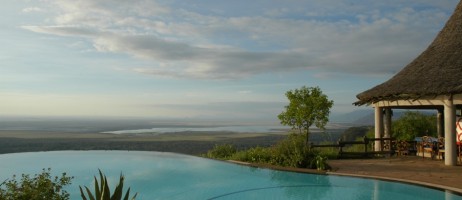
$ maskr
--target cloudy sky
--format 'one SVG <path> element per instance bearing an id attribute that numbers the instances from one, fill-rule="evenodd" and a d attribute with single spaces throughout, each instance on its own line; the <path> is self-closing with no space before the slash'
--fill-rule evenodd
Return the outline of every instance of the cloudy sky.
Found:
<path id="1" fill-rule="evenodd" d="M 0 116 L 121 116 L 186 118 L 275 119 L 287 102 L 284 92 L 304 86 L 312 87 L 318 86 L 335 102 L 332 113 L 343 113 L 365 108 L 352 106 L 357 94 L 390 78 L 426 48 L 442 27 L 456 6 L 459 0 L 287 0 L 281 1 L 271 0 L 237 1 L 219 0 L 76 0 L 4 0 L 0 9 L 0 110 Z"/>

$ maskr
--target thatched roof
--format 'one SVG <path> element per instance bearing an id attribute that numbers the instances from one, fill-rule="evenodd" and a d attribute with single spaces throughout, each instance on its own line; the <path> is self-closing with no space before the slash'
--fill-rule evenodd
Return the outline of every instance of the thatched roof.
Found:
<path id="1" fill-rule="evenodd" d="M 384 100 L 388 101 L 403 100 L 414 100 L 423 97 L 429 97 L 441 95 L 458 94 L 462 94 L 462 0 L 457 6 L 453 14 L 449 19 L 444 27 L 440 32 L 435 39 L 425 51 L 413 61 L 406 66 L 398 73 L 393 77 L 387 81 L 357 95 L 358 101 L 353 104 L 357 105 L 361 105 L 373 103 Z"/>

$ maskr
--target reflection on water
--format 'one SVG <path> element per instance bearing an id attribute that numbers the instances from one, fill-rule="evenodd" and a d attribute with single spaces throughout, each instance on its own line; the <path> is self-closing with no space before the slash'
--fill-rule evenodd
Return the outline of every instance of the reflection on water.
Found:
<path id="1" fill-rule="evenodd" d="M 4 180 L 15 174 L 27 173 L 32 174 L 39 173 L 41 169 L 51 167 L 56 176 L 63 172 L 76 177 L 67 189 L 71 194 L 71 199 L 80 199 L 78 185 L 93 186 L 93 176 L 97 174 L 99 168 L 106 174 L 110 183 L 115 185 L 121 172 L 125 173 L 126 179 L 125 186 L 131 187 L 132 191 L 139 193 L 138 199 L 285 199 L 379 199 L 383 200 L 412 199 L 438 199 L 461 200 L 462 197 L 442 191 L 404 184 L 387 182 L 369 179 L 334 176 L 305 174 L 259 169 L 196 157 L 170 153 L 150 152 L 104 151 L 63 151 L 59 152 L 45 152 L 8 154 L 0 155 L 0 180 Z"/>
<path id="2" fill-rule="evenodd" d="M 271 179 L 276 182 L 280 185 L 285 186 L 284 189 L 287 197 L 291 199 L 325 199 L 326 194 L 330 193 L 332 185 L 331 184 L 328 176 L 322 175 L 315 175 L 307 177 L 297 173 L 290 173 L 279 171 L 272 171 L 271 175 Z M 305 191 L 307 190 L 311 191 L 308 193 Z M 294 185 L 298 183 L 300 185 Z"/>

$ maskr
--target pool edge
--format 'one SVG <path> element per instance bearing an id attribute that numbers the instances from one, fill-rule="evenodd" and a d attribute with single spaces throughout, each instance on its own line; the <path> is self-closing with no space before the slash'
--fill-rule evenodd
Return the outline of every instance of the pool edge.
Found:
<path id="1" fill-rule="evenodd" d="M 302 173 L 306 173 L 324 175 L 348 176 L 351 177 L 364 178 L 382 180 L 388 181 L 399 182 L 427 187 L 436 189 L 449 191 L 458 195 L 462 196 L 462 189 L 453 187 L 436 184 L 419 181 L 404 179 L 387 177 L 381 176 L 365 175 L 346 173 L 342 173 L 331 171 L 320 171 L 312 169 L 293 168 L 287 167 L 282 167 L 271 165 L 264 165 L 232 160 L 226 160 L 226 162 L 241 165 L 260 168 L 265 168 L 274 170 L 287 171 Z"/>
<path id="2" fill-rule="evenodd" d="M 462 189 L 453 187 L 436 184 L 419 181 L 406 179 L 394 178 L 381 176 L 365 175 L 346 173 L 330 172 L 326 172 L 326 175 L 330 175 L 345 176 L 363 178 L 375 179 L 382 180 L 400 182 L 405 183 L 418 185 L 442 190 L 446 190 L 457 194 L 458 195 L 462 196 Z"/>

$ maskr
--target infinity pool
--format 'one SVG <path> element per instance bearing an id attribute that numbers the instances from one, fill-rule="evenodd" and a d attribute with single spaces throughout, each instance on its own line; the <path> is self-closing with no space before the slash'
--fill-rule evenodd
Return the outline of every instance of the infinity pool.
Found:
<path id="1" fill-rule="evenodd" d="M 412 199 L 431 199 L 462 200 L 462 197 L 449 192 L 407 184 L 369 179 L 354 178 L 337 176 L 294 173 L 248 167 L 197 157 L 171 153 L 130 151 L 59 151 L 55 152 L 41 152 L 6 154 L 0 155 L 0 183 L 14 174 L 19 175 L 23 173 L 33 174 L 40 173 L 42 169 L 51 167 L 55 176 L 65 172 L 74 177 L 72 184 L 66 190 L 71 193 L 71 199 L 81 200 L 78 185 L 93 187 L 93 176 L 98 174 L 98 168 L 103 171 L 114 188 L 121 171 L 126 177 L 125 187 L 131 187 L 132 192 L 138 192 L 138 200 L 170 199 L 274 199 L 379 199 L 383 200 Z"/>

